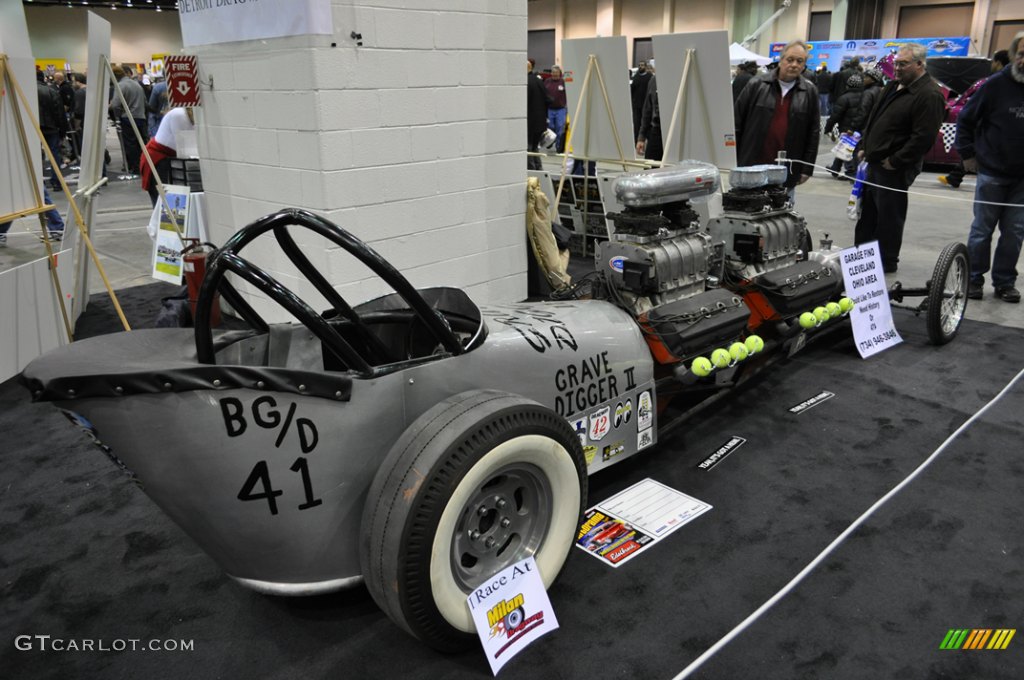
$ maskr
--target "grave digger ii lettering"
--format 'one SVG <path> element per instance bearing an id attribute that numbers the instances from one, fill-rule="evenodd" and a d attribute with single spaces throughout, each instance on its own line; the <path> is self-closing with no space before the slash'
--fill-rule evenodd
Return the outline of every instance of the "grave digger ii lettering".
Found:
<path id="1" fill-rule="evenodd" d="M 558 415 L 568 417 L 596 406 L 619 396 L 619 381 L 609 362 L 607 350 L 583 359 L 583 360 L 571 363 L 557 370 L 554 377 L 554 383 L 559 395 L 555 397 L 555 410 Z M 634 368 L 630 367 L 624 371 L 627 384 L 625 390 L 629 390 L 635 388 Z"/>

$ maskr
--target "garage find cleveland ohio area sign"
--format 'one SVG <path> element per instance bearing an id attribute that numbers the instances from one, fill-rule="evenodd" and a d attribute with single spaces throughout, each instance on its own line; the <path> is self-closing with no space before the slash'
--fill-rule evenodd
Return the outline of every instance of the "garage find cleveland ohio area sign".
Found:
<path id="1" fill-rule="evenodd" d="M 199 82 L 196 56 L 172 55 L 165 59 L 165 72 L 168 82 L 168 99 L 170 107 L 195 107 L 200 106 Z"/>

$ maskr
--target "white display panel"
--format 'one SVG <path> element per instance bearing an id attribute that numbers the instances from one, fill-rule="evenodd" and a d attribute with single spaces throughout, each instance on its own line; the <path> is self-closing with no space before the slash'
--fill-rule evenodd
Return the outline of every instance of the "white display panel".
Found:
<path id="1" fill-rule="evenodd" d="M 655 60 L 662 134 L 665 145 L 663 161 L 676 162 L 685 159 L 705 161 L 724 169 L 734 168 L 736 164 L 735 131 L 729 60 L 728 33 L 723 30 L 655 35 L 652 40 Z M 678 112 L 676 107 L 688 51 L 694 49 L 694 55 Z M 668 139 L 674 115 L 677 120 L 673 140 Z"/>
<path id="2" fill-rule="evenodd" d="M 0 87 L 0 217 L 36 208 L 40 204 L 32 183 L 32 174 L 41 179 L 40 142 L 23 104 L 15 91 Z M 36 95 L 34 65 L 22 2 L 0 2 L 0 53 L 7 55 L 7 67 L 25 95 L 33 117 L 38 120 L 38 99 Z M 21 118 L 28 151 L 26 159 L 26 144 L 14 115 L 16 102 Z"/>
<path id="3" fill-rule="evenodd" d="M 629 86 L 626 41 L 625 36 L 562 40 L 562 50 L 568 114 L 571 118 L 576 115 L 591 54 L 595 57 L 596 65 L 600 68 L 608 98 L 606 103 L 596 68 L 591 68 L 591 74 L 579 120 L 571 120 L 572 132 L 572 151 L 575 158 L 635 160 L 635 150 L 633 144 L 631 101 Z M 619 142 L 616 146 L 616 131 Z"/>

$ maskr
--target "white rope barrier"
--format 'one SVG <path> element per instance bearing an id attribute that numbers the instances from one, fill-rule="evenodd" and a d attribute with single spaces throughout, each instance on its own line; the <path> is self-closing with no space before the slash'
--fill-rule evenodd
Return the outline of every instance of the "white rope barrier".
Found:
<path id="1" fill-rule="evenodd" d="M 936 460 L 955 439 L 1003 397 L 1024 375 L 1023 368 L 997 395 L 953 432 L 944 442 L 907 477 L 871 506 L 779 591 L 672 679 L 685 680 L 703 664 L 748 628 L 770 609 L 787 595 L 826 558 L 832 554 L 843 542 L 880 508 L 908 485 Z"/>
<path id="2" fill-rule="evenodd" d="M 989 205 L 1004 207 L 1024 207 L 1020 204 L 1004 203 L 984 201 L 979 201 L 972 198 L 961 198 L 954 196 L 926 193 L 915 191 L 895 189 L 869 182 L 865 179 L 860 181 L 866 186 L 870 186 L 895 192 L 902 193 L 930 198 L 938 198 L 944 200 L 959 202 L 965 202 L 974 204 Z M 779 159 L 779 163 L 797 163 L 827 171 L 832 169 L 828 167 L 796 159 L 788 158 L 784 159 Z"/>

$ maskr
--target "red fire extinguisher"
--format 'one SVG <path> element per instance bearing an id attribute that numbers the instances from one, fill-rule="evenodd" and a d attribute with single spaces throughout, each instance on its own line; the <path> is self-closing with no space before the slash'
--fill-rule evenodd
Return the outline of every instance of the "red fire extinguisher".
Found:
<path id="1" fill-rule="evenodd" d="M 184 273 L 187 285 L 189 302 L 193 320 L 195 319 L 197 302 L 200 289 L 205 276 L 207 259 L 217 248 L 212 243 L 200 242 L 196 239 L 184 239 L 193 242 L 182 251 Z M 221 324 L 221 313 L 219 303 L 219 292 L 214 297 L 210 317 L 210 323 L 213 328 Z"/>

